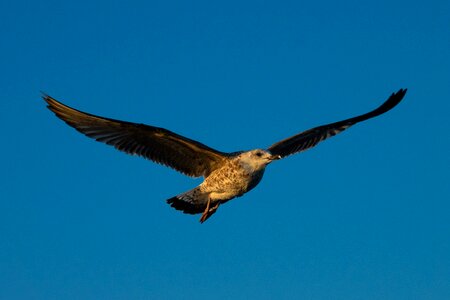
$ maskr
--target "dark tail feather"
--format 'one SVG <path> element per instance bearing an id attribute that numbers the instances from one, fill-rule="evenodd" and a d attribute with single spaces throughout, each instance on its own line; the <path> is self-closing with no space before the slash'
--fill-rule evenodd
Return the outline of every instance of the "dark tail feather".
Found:
<path id="1" fill-rule="evenodd" d="M 181 198 L 177 198 L 181 196 L 181 195 L 170 198 L 166 201 L 169 205 L 177 210 L 183 211 L 184 213 L 189 214 L 196 214 L 201 213 L 204 211 L 205 207 L 201 205 L 195 204 L 191 202 L 184 200 Z"/>

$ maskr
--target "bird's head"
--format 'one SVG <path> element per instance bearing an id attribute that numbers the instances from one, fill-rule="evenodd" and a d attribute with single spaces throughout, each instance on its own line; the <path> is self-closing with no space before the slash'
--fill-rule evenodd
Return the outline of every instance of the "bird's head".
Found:
<path id="1" fill-rule="evenodd" d="M 259 169 L 264 167 L 270 163 L 274 160 L 280 159 L 281 157 L 277 155 L 273 155 L 269 152 L 265 150 L 261 149 L 254 149 L 256 150 L 252 150 L 244 152 L 240 154 L 240 160 L 245 163 L 249 165 L 254 169 Z"/>

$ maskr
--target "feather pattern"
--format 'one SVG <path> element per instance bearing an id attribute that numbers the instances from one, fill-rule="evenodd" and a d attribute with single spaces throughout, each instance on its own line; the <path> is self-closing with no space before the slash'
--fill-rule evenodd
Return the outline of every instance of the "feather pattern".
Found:
<path id="1" fill-rule="evenodd" d="M 378 108 L 368 113 L 355 117 L 329 124 L 320 126 L 310 129 L 288 138 L 274 144 L 267 149 L 274 155 L 277 155 L 281 158 L 309 149 L 317 145 L 318 143 L 343 131 L 355 124 L 380 115 L 390 110 L 400 102 L 406 93 L 407 89 L 400 89 L 398 92 L 394 93 Z"/>
<path id="2" fill-rule="evenodd" d="M 196 141 L 187 138 L 170 131 L 163 128 L 117 120 L 98 116 L 83 112 L 72 108 L 61 103 L 49 96 L 44 94 L 43 98 L 47 103 L 50 110 L 59 118 L 78 131 L 98 141 L 112 146 L 119 150 L 129 154 L 141 156 L 148 159 L 172 168 L 186 175 L 194 177 L 207 176 L 214 170 L 220 167 L 230 154 L 218 151 Z"/>

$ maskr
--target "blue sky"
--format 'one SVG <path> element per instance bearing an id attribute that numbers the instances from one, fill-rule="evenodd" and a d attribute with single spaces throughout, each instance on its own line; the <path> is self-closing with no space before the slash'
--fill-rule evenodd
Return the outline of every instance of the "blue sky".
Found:
<path id="1" fill-rule="evenodd" d="M 0 299 L 450 299 L 450 187 L 449 183 L 450 35 L 448 1 L 229 1 L 225 2 L 199 1 L 43 1 L 0 2 L 0 8 L 1 122 L 3 130 L 2 163 L 0 178 Z M 54 117 L 39 98 L 41 90 L 76 108 L 104 116 L 164 127 L 225 152 L 262 147 L 311 127 L 364 113 L 374 108 L 400 87 L 410 89 L 403 102 L 390 113 L 360 124 L 306 152 L 270 165 L 259 187 L 242 197 L 225 204 L 206 224 L 198 224 L 198 216 L 184 215 L 166 205 L 165 200 L 200 183 L 172 170 L 120 152 L 84 137 Z"/>

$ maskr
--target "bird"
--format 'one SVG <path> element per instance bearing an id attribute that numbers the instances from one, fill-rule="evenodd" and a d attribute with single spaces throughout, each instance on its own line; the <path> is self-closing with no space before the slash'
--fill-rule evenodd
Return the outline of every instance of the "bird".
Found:
<path id="1" fill-rule="evenodd" d="M 200 223 L 204 222 L 218 210 L 219 206 L 237 197 L 242 196 L 257 186 L 260 182 L 268 165 L 273 162 L 306 150 L 360 122 L 370 119 L 385 113 L 395 107 L 405 96 L 407 89 L 401 89 L 396 92 L 392 93 L 384 103 L 377 108 L 367 113 L 340 121 L 312 128 L 275 143 L 266 149 L 259 148 L 246 151 L 226 152 L 221 152 L 206 145 L 163 128 L 113 119 L 90 114 L 70 107 L 42 92 L 42 97 L 47 104 L 47 108 L 53 112 L 57 117 L 81 133 L 100 142 L 106 143 L 125 153 L 142 157 L 166 166 L 191 177 L 203 177 L 204 179 L 199 185 L 192 189 L 175 196 L 165 201 L 173 208 L 188 214 L 201 214 Z"/>

